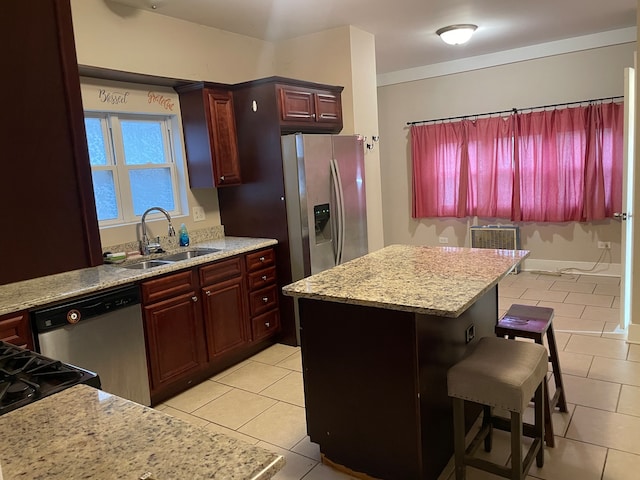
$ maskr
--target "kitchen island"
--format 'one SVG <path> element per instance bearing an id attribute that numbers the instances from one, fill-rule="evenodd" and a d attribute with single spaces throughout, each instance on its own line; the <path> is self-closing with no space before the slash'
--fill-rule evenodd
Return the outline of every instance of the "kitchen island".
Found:
<path id="1" fill-rule="evenodd" d="M 215 434 L 165 414 L 85 385 L 77 385 L 68 389 L 0 416 L 0 469 L 5 480 L 22 478 L 35 480 L 112 479 L 178 479 L 265 480 L 271 478 L 284 464 L 284 457 L 222 434 Z"/>
<path id="2" fill-rule="evenodd" d="M 446 373 L 480 337 L 493 335 L 498 318 L 497 283 L 529 254 L 524 251 L 394 245 L 286 286 L 282 292 L 297 299 L 299 311 L 307 426 L 311 440 L 319 444 L 323 457 L 354 472 L 385 480 L 437 479 L 453 453 L 452 410 L 446 387 Z"/>

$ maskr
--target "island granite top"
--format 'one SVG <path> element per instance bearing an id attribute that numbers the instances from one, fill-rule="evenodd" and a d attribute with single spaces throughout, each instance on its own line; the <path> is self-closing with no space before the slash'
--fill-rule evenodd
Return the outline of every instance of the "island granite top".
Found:
<path id="1" fill-rule="evenodd" d="M 227 236 L 222 238 L 193 244 L 189 248 L 207 247 L 220 249 L 217 252 L 144 270 L 128 269 L 120 265 L 105 265 L 66 272 L 8 284 L 0 286 L 0 315 L 45 305 L 118 286 L 129 284 L 163 274 L 226 258 L 232 256 L 275 245 L 278 241 L 271 239 Z M 139 257 L 136 261 L 158 258 L 159 254 L 145 257 Z"/>
<path id="2" fill-rule="evenodd" d="M 448 317 L 458 317 L 478 299 L 510 272 L 512 268 L 529 255 L 527 250 L 503 250 L 451 247 L 437 247 L 402 245 L 392 245 L 385 248 L 288 285 L 283 288 L 283 293 L 288 296 L 321 300 L 398 310 Z"/>
<path id="3" fill-rule="evenodd" d="M 148 478 L 161 480 L 180 479 L 262 480 L 271 478 L 284 464 L 284 458 L 267 450 L 228 436 L 211 432 L 160 412 L 85 385 L 77 385 L 61 392 L 0 416 L 0 467 L 4 480 L 25 479 L 37 480 L 76 479 L 139 479 L 148 474 Z"/>

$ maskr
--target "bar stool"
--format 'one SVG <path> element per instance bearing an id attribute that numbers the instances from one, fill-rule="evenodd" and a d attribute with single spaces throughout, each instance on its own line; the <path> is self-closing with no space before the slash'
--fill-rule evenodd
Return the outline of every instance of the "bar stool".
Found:
<path id="1" fill-rule="evenodd" d="M 513 304 L 497 324 L 495 330 L 496 336 L 513 339 L 520 337 L 534 340 L 538 344 L 543 345 L 543 338 L 546 333 L 549 350 L 549 362 L 551 362 L 556 389 L 553 398 L 549 399 L 548 389 L 545 389 L 545 441 L 548 447 L 555 447 L 554 433 L 551 414 L 557 406 L 560 412 L 568 412 L 565 394 L 552 321 L 555 311 L 551 308 L 517 304 Z"/>
<path id="2" fill-rule="evenodd" d="M 449 369 L 447 376 L 448 394 L 453 400 L 455 480 L 465 480 L 467 465 L 513 480 L 524 480 L 535 457 L 538 468 L 544 465 L 544 401 L 545 379 L 548 367 L 547 354 L 545 347 L 529 342 L 516 342 L 496 337 L 482 337 L 469 355 Z M 473 456 L 483 439 L 486 452 L 491 450 L 491 437 L 493 428 L 505 429 L 511 432 L 511 468 Z M 464 404 L 465 400 L 483 405 L 484 413 L 481 429 L 465 449 L 465 433 Z M 535 404 L 535 424 L 524 430 L 522 416 L 533 395 Z M 510 411 L 510 421 L 492 415 L 493 406 Z M 522 448 L 523 435 L 532 436 L 534 440 L 524 458 Z"/>

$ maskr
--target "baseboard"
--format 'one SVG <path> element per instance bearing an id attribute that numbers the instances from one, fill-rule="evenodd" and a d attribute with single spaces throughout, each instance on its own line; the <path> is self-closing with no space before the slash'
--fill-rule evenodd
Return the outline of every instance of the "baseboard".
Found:
<path id="1" fill-rule="evenodd" d="M 564 261 L 536 259 L 527 259 L 522 262 L 521 267 L 522 271 L 536 271 L 552 273 L 558 273 L 561 271 L 582 275 L 621 276 L 621 264 L 603 263 L 594 268 L 594 262 L 586 262 Z"/>
<path id="2" fill-rule="evenodd" d="M 640 324 L 634 323 L 630 323 L 627 327 L 628 331 L 627 338 L 627 342 L 629 343 L 636 344 L 640 344 Z"/>

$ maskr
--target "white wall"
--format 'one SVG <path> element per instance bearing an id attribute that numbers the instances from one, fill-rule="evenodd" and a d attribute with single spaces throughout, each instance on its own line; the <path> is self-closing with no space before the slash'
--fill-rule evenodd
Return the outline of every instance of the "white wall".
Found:
<path id="1" fill-rule="evenodd" d="M 438 237 L 446 236 L 450 245 L 469 246 L 468 225 L 476 221 L 480 224 L 498 223 L 490 219 L 427 219 L 415 220 L 411 218 L 411 166 L 408 122 L 428 119 L 504 110 L 622 95 L 623 91 L 623 68 L 633 65 L 634 43 L 620 45 L 537 59 L 489 68 L 382 87 L 378 88 L 383 211 L 385 244 L 400 243 L 438 245 Z M 581 266 L 592 265 L 602 252 L 595 247 L 598 240 L 613 242 L 611 263 L 620 263 L 620 223 L 614 219 L 599 222 L 550 224 L 521 223 L 522 247 L 531 251 L 531 260 L 525 263 L 526 268 L 553 269 L 570 265 Z"/>

